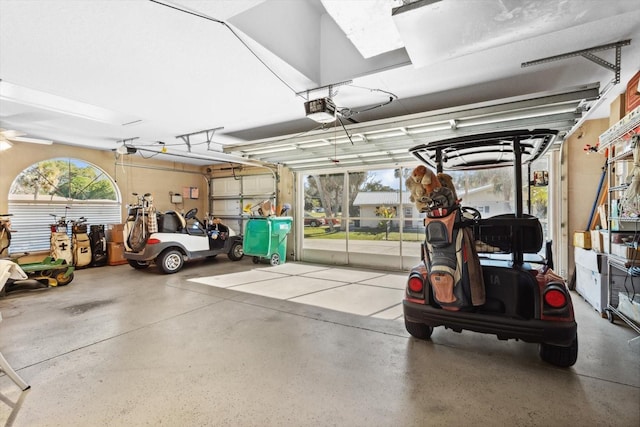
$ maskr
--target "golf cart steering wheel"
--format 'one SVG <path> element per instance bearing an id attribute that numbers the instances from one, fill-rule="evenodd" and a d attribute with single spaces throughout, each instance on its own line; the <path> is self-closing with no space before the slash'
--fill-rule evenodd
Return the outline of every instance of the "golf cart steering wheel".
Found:
<path id="1" fill-rule="evenodd" d="M 474 220 L 478 220 L 481 219 L 481 213 L 476 209 L 471 207 L 463 206 L 460 208 L 464 217 L 467 218 Z"/>
<path id="2" fill-rule="evenodd" d="M 198 210 L 196 209 L 198 208 L 192 208 L 185 214 L 184 218 L 188 220 L 191 219 L 195 218 Z"/>

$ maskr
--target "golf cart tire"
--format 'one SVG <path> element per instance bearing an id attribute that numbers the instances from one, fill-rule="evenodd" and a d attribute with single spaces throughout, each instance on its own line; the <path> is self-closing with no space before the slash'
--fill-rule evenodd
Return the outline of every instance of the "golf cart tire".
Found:
<path id="1" fill-rule="evenodd" d="M 67 276 L 65 276 L 66 270 L 61 270 L 54 272 L 53 277 L 56 281 L 57 282 L 57 286 L 64 286 L 70 283 L 74 278 L 74 274 L 73 272 Z"/>
<path id="2" fill-rule="evenodd" d="M 149 263 L 145 261 L 128 260 L 129 265 L 133 268 L 136 269 L 145 269 L 149 267 Z"/>
<path id="3" fill-rule="evenodd" d="M 161 253 L 159 257 L 157 258 L 156 263 L 159 268 L 163 273 L 168 274 L 172 274 L 180 271 L 184 264 L 184 259 L 183 255 L 179 250 L 173 249 L 168 249 Z"/>
<path id="4" fill-rule="evenodd" d="M 405 327 L 408 333 L 415 338 L 425 340 L 429 340 L 433 332 L 433 327 L 420 323 L 411 322 L 405 319 Z"/>
<path id="5" fill-rule="evenodd" d="M 569 367 L 574 365 L 577 361 L 578 347 L 578 339 L 576 337 L 569 347 L 563 347 L 549 344 L 541 343 L 539 350 L 540 358 L 544 361 L 559 367 Z"/>
<path id="6" fill-rule="evenodd" d="M 237 241 L 232 244 L 232 245 L 228 253 L 228 258 L 232 261 L 238 261 L 242 259 L 244 255 L 243 246 L 242 242 L 241 241 Z"/>

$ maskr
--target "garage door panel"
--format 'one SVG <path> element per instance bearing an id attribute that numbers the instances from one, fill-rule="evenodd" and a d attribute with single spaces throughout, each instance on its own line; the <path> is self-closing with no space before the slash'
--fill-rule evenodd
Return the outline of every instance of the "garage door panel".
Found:
<path id="1" fill-rule="evenodd" d="M 252 194 L 256 195 L 263 194 L 269 194 L 274 192 L 274 181 L 272 175 L 251 175 L 243 177 L 243 194 L 247 195 L 247 194 L 251 195 Z"/>
<path id="2" fill-rule="evenodd" d="M 218 216 L 234 216 L 239 214 L 241 210 L 240 200 L 213 200 L 212 207 L 212 211 L 213 215 Z"/>
<path id="3" fill-rule="evenodd" d="M 238 196 L 241 192 L 241 180 L 237 180 L 234 178 L 216 178 L 211 180 L 212 184 L 212 196 L 217 197 L 234 196 Z"/>

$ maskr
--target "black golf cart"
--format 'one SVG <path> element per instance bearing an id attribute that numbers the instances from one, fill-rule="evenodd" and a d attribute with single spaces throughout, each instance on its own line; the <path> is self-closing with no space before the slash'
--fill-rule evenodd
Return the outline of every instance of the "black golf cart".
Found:
<path id="1" fill-rule="evenodd" d="M 563 278 L 554 274 L 550 242 L 545 243 L 539 218 L 524 213 L 522 191 L 515 190 L 515 212 L 483 219 L 477 210 L 460 206 L 457 201 L 447 207 L 437 201 L 446 200 L 432 195 L 425 219 L 425 240 L 422 246 L 422 262 L 409 273 L 403 306 L 406 330 L 415 338 L 430 339 L 434 327 L 443 326 L 458 332 L 466 330 L 495 335 L 500 339 L 516 339 L 539 344 L 540 358 L 552 364 L 567 368 L 576 362 L 578 350 L 577 330 L 570 293 Z M 440 172 L 506 167 L 513 168 L 514 189 L 523 189 L 523 166 L 534 161 L 544 154 L 556 138 L 556 132 L 549 130 L 517 130 L 465 136 L 431 142 L 413 147 L 410 151 L 417 159 Z"/>

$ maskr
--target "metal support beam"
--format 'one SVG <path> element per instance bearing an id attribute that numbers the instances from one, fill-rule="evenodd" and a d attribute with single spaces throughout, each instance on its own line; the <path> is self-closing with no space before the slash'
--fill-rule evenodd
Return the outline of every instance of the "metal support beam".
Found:
<path id="1" fill-rule="evenodd" d="M 296 96 L 301 96 L 304 94 L 306 95 L 305 100 L 310 100 L 309 93 L 322 90 L 327 89 L 328 91 L 329 98 L 333 97 L 333 88 L 338 87 L 344 85 L 349 85 L 353 83 L 352 79 L 345 81 L 331 84 L 310 89 L 296 93 Z"/>
<path id="2" fill-rule="evenodd" d="M 190 137 L 195 135 L 206 134 L 207 151 L 210 151 L 210 144 L 215 133 L 215 131 L 220 130 L 225 128 L 223 127 L 213 128 L 199 131 L 187 134 L 181 135 L 176 136 L 176 138 L 182 139 L 188 147 L 188 152 L 191 152 L 191 142 Z"/>
<path id="3" fill-rule="evenodd" d="M 621 51 L 622 46 L 630 45 L 631 39 L 626 39 L 618 42 L 597 46 L 591 48 L 570 52 L 564 54 L 552 56 L 532 61 L 521 63 L 522 68 L 565 59 L 578 56 L 581 56 L 615 73 L 615 84 L 620 83 Z M 615 65 L 597 56 L 592 53 L 611 49 L 615 49 Z"/>

